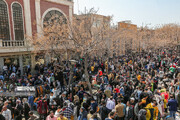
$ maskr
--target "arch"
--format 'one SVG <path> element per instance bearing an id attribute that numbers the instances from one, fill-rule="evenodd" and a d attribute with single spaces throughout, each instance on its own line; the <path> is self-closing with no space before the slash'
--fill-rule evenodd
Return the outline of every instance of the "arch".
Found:
<path id="1" fill-rule="evenodd" d="M 44 25 L 44 19 L 49 12 L 53 11 L 57 11 L 60 12 L 65 18 L 67 22 L 68 20 L 66 14 L 61 10 L 57 8 L 50 8 L 48 9 L 43 13 L 42 18 L 42 25 Z"/>
<path id="2" fill-rule="evenodd" d="M 12 12 L 12 20 L 13 26 L 14 36 L 14 40 L 24 40 L 24 23 L 23 12 L 22 5 L 18 2 L 14 2 L 11 4 Z"/>
<path id="3" fill-rule="evenodd" d="M 7 3 L 3 0 L 0 0 L 0 39 L 5 40 L 10 40 L 11 38 L 10 28 L 9 19 L 9 14 L 8 7 Z"/>

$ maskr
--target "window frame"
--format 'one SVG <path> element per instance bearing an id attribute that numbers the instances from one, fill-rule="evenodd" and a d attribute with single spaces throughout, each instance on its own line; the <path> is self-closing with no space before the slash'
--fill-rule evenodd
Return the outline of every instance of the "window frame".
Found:
<path id="1" fill-rule="evenodd" d="M 4 39 L 1 39 L 0 37 L 0 40 L 11 40 L 12 39 L 11 34 L 11 27 L 10 20 L 9 11 L 9 7 L 6 1 L 4 0 L 0 0 L 0 1 L 4 2 L 4 3 L 6 6 L 7 17 L 8 27 L 7 25 L 8 29 L 7 34 L 9 31 L 9 35 L 8 38 Z"/>
<path id="2" fill-rule="evenodd" d="M 47 22 L 48 23 L 51 18 L 55 15 L 57 15 L 59 16 L 58 20 L 60 17 L 63 17 L 63 21 L 64 19 L 67 24 L 67 19 L 63 13 L 61 11 L 57 10 L 51 10 L 47 12 L 43 18 L 43 28 L 44 28 L 46 23 L 44 22 Z M 54 11 L 54 15 L 50 13 L 53 13 Z M 58 14 L 58 13 L 59 13 L 60 14 Z"/>
<path id="3" fill-rule="evenodd" d="M 68 20 L 70 19 L 67 19 L 70 17 L 66 15 L 63 10 L 60 9 L 55 7 L 51 7 L 53 8 L 50 8 L 44 11 L 43 15 L 42 16 L 41 23 L 39 23 L 43 26 L 42 27 L 45 27 L 43 25 L 44 23 L 44 19 L 47 13 L 53 10 L 60 11 L 58 12 L 62 13 L 67 21 L 68 22 L 72 22 Z"/>
<path id="4" fill-rule="evenodd" d="M 22 6 L 19 2 L 15 1 L 11 3 L 11 9 L 12 13 L 11 11 L 12 19 L 12 23 L 13 27 L 12 25 L 13 29 L 13 31 L 14 35 L 13 33 L 14 40 L 21 40 L 21 41 L 25 40 L 25 33 L 24 20 L 24 10 Z M 21 9 L 22 21 L 22 27 L 23 35 L 23 39 L 16 39 L 15 25 L 14 17 L 14 13 L 13 6 L 14 4 L 18 4 L 19 5 Z M 19 16 L 18 15 L 18 17 L 19 17 Z"/>

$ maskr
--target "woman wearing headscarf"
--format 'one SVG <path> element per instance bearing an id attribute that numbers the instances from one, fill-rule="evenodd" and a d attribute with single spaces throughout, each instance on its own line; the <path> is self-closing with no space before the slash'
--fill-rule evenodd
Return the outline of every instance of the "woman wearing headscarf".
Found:
<path id="1" fill-rule="evenodd" d="M 87 112 L 85 108 L 83 106 L 80 111 L 80 116 L 79 114 L 78 120 L 87 120 Z"/>
<path id="2" fill-rule="evenodd" d="M 25 120 L 28 120 L 29 116 L 30 107 L 27 101 L 27 98 L 23 98 L 22 103 L 23 101 L 23 111 L 25 118 Z"/>

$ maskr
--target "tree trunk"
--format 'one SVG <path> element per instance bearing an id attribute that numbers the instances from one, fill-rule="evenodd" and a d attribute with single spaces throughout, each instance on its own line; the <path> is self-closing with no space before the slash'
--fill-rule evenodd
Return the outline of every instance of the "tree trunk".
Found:
<path id="1" fill-rule="evenodd" d="M 107 56 L 107 65 L 105 65 L 106 68 L 107 66 L 106 71 L 107 76 L 109 72 L 109 63 L 108 65 L 109 61 L 109 58 Z"/>
<path id="2" fill-rule="evenodd" d="M 88 60 L 87 62 L 87 57 L 86 55 L 84 60 L 85 70 L 85 79 L 87 83 L 88 81 L 88 86 L 90 94 L 91 95 L 92 95 L 92 91 L 91 84 L 89 80 L 89 74 L 87 68 L 88 70 L 88 62 L 87 64 Z"/>
<path id="3" fill-rule="evenodd" d="M 66 48 L 66 64 L 68 64 L 68 52 Z"/>
<path id="4" fill-rule="evenodd" d="M 70 74 L 68 84 L 68 89 L 70 92 L 70 85 L 72 80 L 73 68 L 71 64 L 70 67 Z"/>

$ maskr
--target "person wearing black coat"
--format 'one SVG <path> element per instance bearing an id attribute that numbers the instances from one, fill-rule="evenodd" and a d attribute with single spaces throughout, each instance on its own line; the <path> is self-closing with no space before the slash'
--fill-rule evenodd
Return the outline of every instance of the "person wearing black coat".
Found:
<path id="1" fill-rule="evenodd" d="M 5 118 L 1 113 L 0 116 L 0 120 L 5 120 Z"/>
<path id="2" fill-rule="evenodd" d="M 14 119 L 15 120 L 22 120 L 22 114 L 21 116 L 20 111 L 16 110 L 16 115 Z"/>
<path id="3" fill-rule="evenodd" d="M 133 115 L 134 115 L 133 111 L 133 107 L 131 106 L 129 100 L 127 103 L 128 110 L 127 108 L 126 111 L 125 120 L 133 120 Z"/>
<path id="4" fill-rule="evenodd" d="M 64 91 L 64 78 L 63 71 L 61 70 L 59 70 L 56 75 L 55 79 L 58 80 L 59 80 L 61 88 L 61 91 Z"/>
<path id="5" fill-rule="evenodd" d="M 124 103 L 126 103 L 128 101 L 129 97 L 131 94 L 131 90 L 129 86 L 129 84 L 128 86 L 126 82 L 125 81 L 124 88 L 124 93 L 125 91 L 124 99 Z"/>
<path id="6" fill-rule="evenodd" d="M 87 113 L 86 109 L 82 107 L 80 110 L 80 114 L 78 118 L 78 120 L 82 120 L 87 119 Z"/>
<path id="7" fill-rule="evenodd" d="M 101 104 L 103 105 L 100 107 L 99 114 L 100 114 L 101 120 L 105 120 L 105 118 L 107 118 L 109 113 L 112 111 L 106 107 L 106 102 L 104 101 L 103 100 Z"/>
<path id="8" fill-rule="evenodd" d="M 29 107 L 28 103 L 24 103 L 23 107 L 24 109 L 23 110 L 25 118 L 25 120 L 28 120 L 29 116 L 30 107 Z"/>
<path id="9" fill-rule="evenodd" d="M 85 91 L 84 91 L 83 87 L 80 87 L 80 89 L 77 94 L 79 98 L 81 104 L 83 101 L 83 99 Z"/>
<path id="10" fill-rule="evenodd" d="M 76 73 L 76 81 L 80 81 L 81 79 L 81 73 L 79 69 Z"/>

